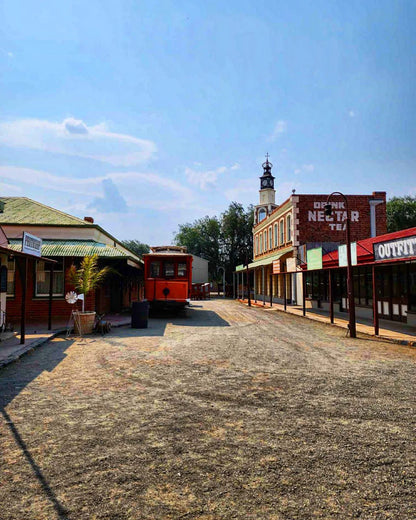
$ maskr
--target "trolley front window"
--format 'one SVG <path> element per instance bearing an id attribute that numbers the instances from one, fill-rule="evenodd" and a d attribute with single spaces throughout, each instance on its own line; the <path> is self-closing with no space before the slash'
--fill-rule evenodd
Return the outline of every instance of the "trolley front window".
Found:
<path id="1" fill-rule="evenodd" d="M 151 278 L 155 278 L 160 276 L 160 262 L 156 261 L 158 262 L 152 262 L 150 265 L 150 276 Z"/>
<path id="2" fill-rule="evenodd" d="M 164 276 L 167 277 L 174 277 L 175 274 L 174 263 L 170 262 L 165 262 L 164 267 Z"/>
<path id="3" fill-rule="evenodd" d="M 178 277 L 186 277 L 187 274 L 186 263 L 178 263 Z"/>

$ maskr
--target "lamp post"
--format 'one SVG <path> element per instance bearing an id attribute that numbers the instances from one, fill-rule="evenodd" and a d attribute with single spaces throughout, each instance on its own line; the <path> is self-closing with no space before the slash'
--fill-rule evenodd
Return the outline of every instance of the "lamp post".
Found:
<path id="1" fill-rule="evenodd" d="M 223 271 L 223 298 L 225 298 L 225 268 L 222 266 L 221 265 L 218 269 L 220 270 L 221 268 Z"/>
<path id="2" fill-rule="evenodd" d="M 346 236 L 347 258 L 347 290 L 348 296 L 349 318 L 349 329 L 351 338 L 356 338 L 356 326 L 355 307 L 354 292 L 352 272 L 351 255 L 350 225 L 350 218 L 347 198 L 342 192 L 332 192 L 327 198 L 325 209 L 325 215 L 330 216 L 332 215 L 332 207 L 330 203 L 331 196 L 338 195 L 344 198 L 346 209 Z"/>

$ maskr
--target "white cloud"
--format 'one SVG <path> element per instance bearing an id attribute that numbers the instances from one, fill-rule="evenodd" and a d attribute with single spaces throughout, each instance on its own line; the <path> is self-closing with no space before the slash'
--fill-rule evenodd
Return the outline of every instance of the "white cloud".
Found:
<path id="1" fill-rule="evenodd" d="M 294 174 L 297 175 L 303 173 L 310 173 L 314 171 L 315 170 L 315 166 L 312 164 L 304 164 L 294 169 Z"/>
<path id="2" fill-rule="evenodd" d="M 272 133 L 269 137 L 268 139 L 271 143 L 275 141 L 279 138 L 281 134 L 285 133 L 287 130 L 287 122 L 283 120 L 279 120 L 275 125 L 274 129 Z"/>
<path id="3" fill-rule="evenodd" d="M 193 185 L 198 186 L 202 190 L 215 186 L 217 182 L 219 174 L 224 173 L 229 169 L 225 166 L 221 166 L 213 170 L 199 171 L 189 168 L 185 168 L 185 175 L 189 183 Z"/>
<path id="4" fill-rule="evenodd" d="M 149 140 L 140 139 L 130 135 L 110 132 L 106 124 L 102 123 L 94 126 L 88 126 L 83 121 L 70 117 L 59 123 L 35 119 L 24 119 L 0 123 L 0 144 L 15 148 L 25 148 L 101 161 L 116 166 L 122 166 L 127 167 L 137 165 L 147 161 L 155 154 L 157 149 L 155 143 Z"/>
<path id="5" fill-rule="evenodd" d="M 239 170 L 240 168 L 240 164 L 238 163 L 236 163 L 232 166 L 231 166 L 230 170 Z"/>
<path id="6" fill-rule="evenodd" d="M 349 117 L 354 118 L 356 114 L 353 110 L 350 110 L 348 113 Z"/>
<path id="7" fill-rule="evenodd" d="M 22 193 L 22 189 L 20 186 L 9 184 L 4 183 L 0 183 L 0 190 L 1 196 L 5 196 L 17 194 L 21 194 Z"/>

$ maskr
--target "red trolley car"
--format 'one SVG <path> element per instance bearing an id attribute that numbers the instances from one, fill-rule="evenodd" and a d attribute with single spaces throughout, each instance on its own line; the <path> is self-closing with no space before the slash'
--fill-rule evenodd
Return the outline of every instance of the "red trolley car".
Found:
<path id="1" fill-rule="evenodd" d="M 191 254 L 187 254 L 185 247 L 177 246 L 159 246 L 151 248 L 152 253 L 143 255 L 144 265 L 145 289 L 145 297 L 149 302 L 151 308 L 183 308 L 190 303 L 192 284 L 192 262 L 193 258 Z"/>

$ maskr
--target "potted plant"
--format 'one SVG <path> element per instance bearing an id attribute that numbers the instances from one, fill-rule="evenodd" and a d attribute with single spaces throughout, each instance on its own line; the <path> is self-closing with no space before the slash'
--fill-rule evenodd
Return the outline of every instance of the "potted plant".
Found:
<path id="1" fill-rule="evenodd" d="M 67 274 L 67 279 L 84 298 L 82 307 L 82 311 L 77 311 L 75 315 L 75 332 L 79 334 L 89 334 L 93 331 L 95 319 L 96 311 L 84 311 L 84 303 L 87 295 L 101 285 L 105 278 L 112 270 L 109 266 L 99 269 L 98 264 L 98 255 L 84 257 L 78 270 L 75 265 L 71 265 Z"/>

